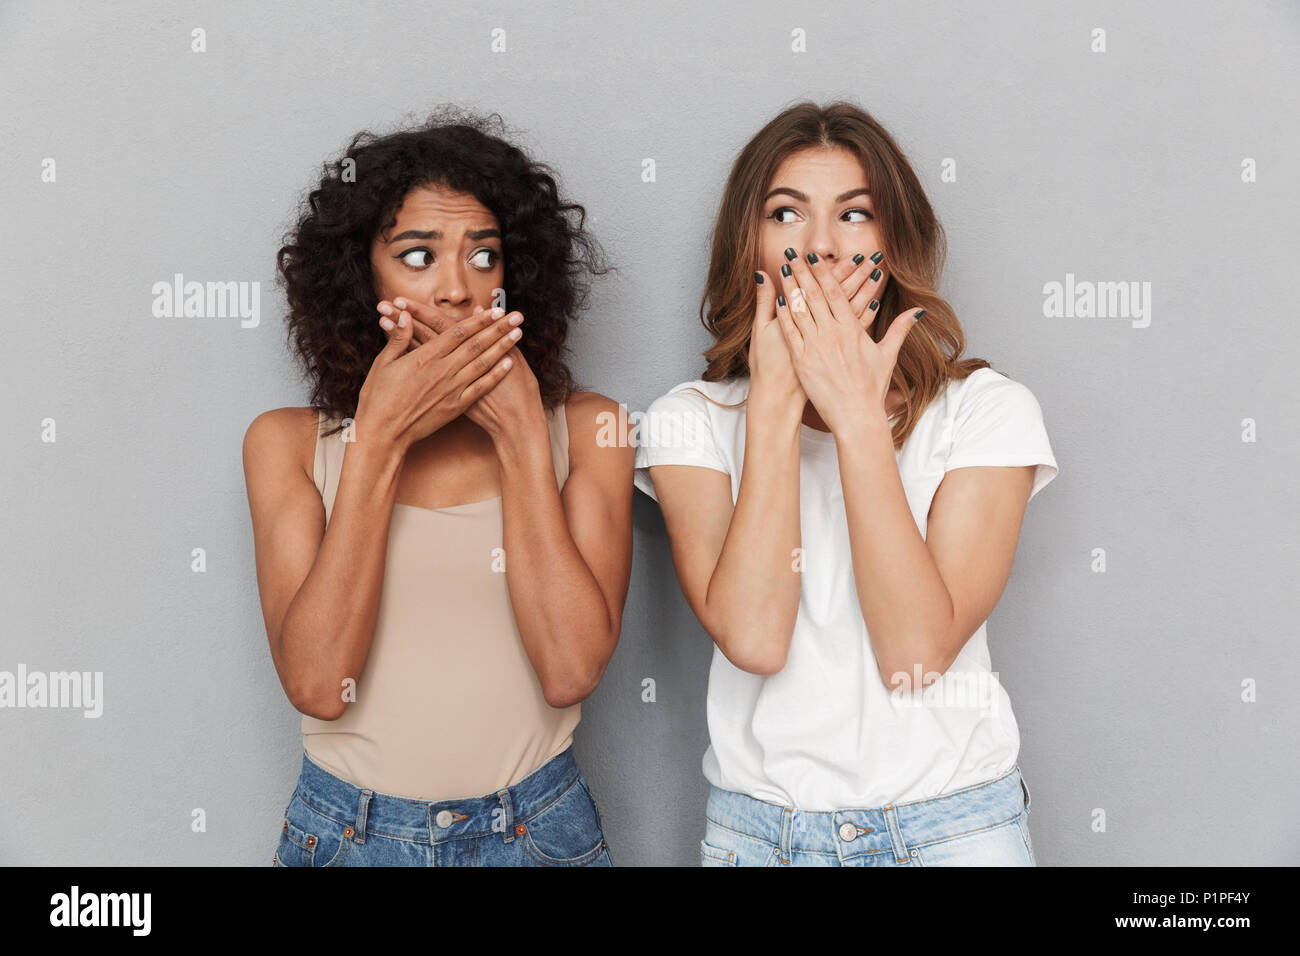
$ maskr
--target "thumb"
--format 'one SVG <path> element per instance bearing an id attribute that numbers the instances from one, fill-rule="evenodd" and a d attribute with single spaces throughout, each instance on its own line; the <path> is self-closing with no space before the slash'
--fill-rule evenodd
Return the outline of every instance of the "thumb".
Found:
<path id="1" fill-rule="evenodd" d="M 879 344 L 882 352 L 890 364 L 891 370 L 896 364 L 898 355 L 905 339 L 912 328 L 920 318 L 926 314 L 925 309 L 915 309 L 899 314 L 891 324 Z"/>
<path id="2" fill-rule="evenodd" d="M 405 353 L 413 335 L 414 323 L 409 312 L 402 310 L 395 321 L 388 317 L 381 318 L 381 326 L 384 326 L 388 341 L 385 347 L 377 354 L 374 365 L 388 364 L 394 361 Z"/>

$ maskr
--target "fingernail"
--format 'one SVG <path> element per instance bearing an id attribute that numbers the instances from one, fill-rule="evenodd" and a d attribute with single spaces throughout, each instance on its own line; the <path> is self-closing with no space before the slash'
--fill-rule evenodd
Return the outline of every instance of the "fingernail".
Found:
<path id="1" fill-rule="evenodd" d="M 505 313 L 504 309 L 500 307 L 494 307 L 491 312 L 492 318 L 497 319 L 501 318 Z"/>
<path id="2" fill-rule="evenodd" d="M 786 277 L 790 277 L 792 274 L 792 270 L 788 264 L 783 264 L 781 267 L 781 272 L 782 276 Z"/>
<path id="3" fill-rule="evenodd" d="M 784 252 L 787 259 L 792 261 L 796 258 L 797 254 L 793 248 L 787 248 Z"/>
<path id="4" fill-rule="evenodd" d="M 868 305 L 869 310 L 874 311 L 879 307 L 879 300 L 873 298 Z"/>
<path id="5" fill-rule="evenodd" d="M 380 320 L 381 326 L 387 331 L 392 331 L 394 324 L 389 318 L 384 318 Z"/>
<path id="6" fill-rule="evenodd" d="M 509 320 L 509 324 L 513 326 L 517 326 L 521 324 L 524 318 L 522 314 L 517 312 L 512 314 Z"/>
<path id="7" fill-rule="evenodd" d="M 760 285 L 763 284 L 763 277 L 761 273 L 756 271 L 754 274 L 754 279 L 756 283 Z"/>
<path id="8" fill-rule="evenodd" d="M 777 303 L 779 307 L 784 308 L 786 305 L 786 300 L 783 294 L 778 294 L 777 299 Z"/>
<path id="9" fill-rule="evenodd" d="M 870 275 L 870 279 L 873 281 L 879 280 L 882 275 L 882 270 L 878 269 L 874 269 Z"/>
<path id="10" fill-rule="evenodd" d="M 408 313 L 404 311 L 400 314 L 397 325 L 404 328 L 407 326 L 409 319 Z"/>
<path id="11" fill-rule="evenodd" d="M 814 264 L 819 261 L 818 256 L 813 252 L 807 253 L 807 259 L 810 264 Z"/>
<path id="12" fill-rule="evenodd" d="M 522 334 L 522 329 L 514 328 L 507 336 L 512 340 L 517 340 L 521 338 Z"/>
<path id="13" fill-rule="evenodd" d="M 378 309 L 383 315 L 390 316 L 392 315 L 394 311 L 393 307 L 387 303 L 382 303 L 378 305 Z"/>
<path id="14" fill-rule="evenodd" d="M 883 258 L 883 251 L 878 251 L 871 256 L 873 263 L 879 264 Z"/>
<path id="15" fill-rule="evenodd" d="M 859 253 L 854 256 L 852 260 L 855 265 L 861 264 L 865 258 L 862 254 Z"/>
<path id="16" fill-rule="evenodd" d="M 403 298 L 398 297 L 394 301 L 394 305 L 399 309 L 405 309 L 407 306 L 407 301 Z"/>
<path id="17" fill-rule="evenodd" d="M 915 318 L 918 320 L 926 314 L 926 310 L 922 309 L 916 313 Z"/>

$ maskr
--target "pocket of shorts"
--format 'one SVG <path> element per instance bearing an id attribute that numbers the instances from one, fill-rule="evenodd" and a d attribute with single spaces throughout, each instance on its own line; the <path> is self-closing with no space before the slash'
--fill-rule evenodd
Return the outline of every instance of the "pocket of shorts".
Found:
<path id="1" fill-rule="evenodd" d="M 584 866 L 595 862 L 606 848 L 598 812 L 585 786 L 578 777 L 552 804 L 522 823 L 524 829 L 522 840 L 525 849 L 536 862 L 549 866 Z"/>
<path id="2" fill-rule="evenodd" d="M 285 811 L 280 840 L 273 860 L 280 865 L 290 867 L 328 867 L 340 865 L 347 856 L 351 843 L 351 826 L 332 819 L 307 804 L 296 790 Z"/>
<path id="3" fill-rule="evenodd" d="M 701 866 L 712 867 L 733 867 L 737 865 L 736 852 L 718 847 L 700 840 Z"/>

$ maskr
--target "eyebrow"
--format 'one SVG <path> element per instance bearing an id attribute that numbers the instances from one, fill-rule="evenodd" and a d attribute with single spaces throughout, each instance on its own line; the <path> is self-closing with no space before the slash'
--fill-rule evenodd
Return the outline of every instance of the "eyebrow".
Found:
<path id="1" fill-rule="evenodd" d="M 442 232 L 435 230 L 407 230 L 388 240 L 388 244 L 411 239 L 442 239 Z M 499 230 L 494 228 L 483 229 L 466 233 L 467 238 L 477 241 L 488 238 L 501 238 Z"/>
<path id="2" fill-rule="evenodd" d="M 808 196 L 800 191 L 785 187 L 778 187 L 769 192 L 764 198 L 764 202 L 776 195 L 781 194 L 790 196 L 801 202 L 809 202 Z M 870 195 L 870 189 L 864 187 L 852 190 L 835 197 L 834 202 L 838 203 L 846 201 L 859 195 Z"/>

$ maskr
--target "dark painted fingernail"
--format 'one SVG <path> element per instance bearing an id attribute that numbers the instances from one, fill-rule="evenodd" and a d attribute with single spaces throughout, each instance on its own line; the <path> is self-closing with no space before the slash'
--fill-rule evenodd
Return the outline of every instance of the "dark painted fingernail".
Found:
<path id="1" fill-rule="evenodd" d="M 807 259 L 810 264 L 814 264 L 819 261 L 817 255 L 813 252 L 807 253 Z"/>
<path id="2" fill-rule="evenodd" d="M 855 265 L 861 264 L 864 260 L 865 257 L 859 253 L 854 256 L 852 260 Z"/>
<path id="3" fill-rule="evenodd" d="M 923 309 L 916 313 L 915 318 L 919 320 L 922 317 L 926 314 L 926 310 Z"/>
<path id="4" fill-rule="evenodd" d="M 882 270 L 878 269 L 874 269 L 870 275 L 870 279 L 873 281 L 879 280 L 882 275 Z"/>
<path id="5" fill-rule="evenodd" d="M 869 310 L 874 311 L 879 307 L 879 300 L 875 299 L 872 299 L 868 306 Z"/>
<path id="6" fill-rule="evenodd" d="M 797 254 L 793 248 L 788 248 L 783 252 L 788 260 L 793 260 L 796 258 Z"/>
<path id="7" fill-rule="evenodd" d="M 786 305 L 786 300 L 783 294 L 778 294 L 777 299 L 777 303 L 779 307 L 784 308 Z"/>
<path id="8" fill-rule="evenodd" d="M 781 274 L 785 277 L 790 277 L 792 274 L 792 270 L 788 264 L 783 264 L 781 267 Z"/>
<path id="9" fill-rule="evenodd" d="M 755 283 L 760 285 L 763 284 L 764 279 L 761 273 L 756 271 L 754 274 Z"/>
<path id="10" fill-rule="evenodd" d="M 878 251 L 871 256 L 873 263 L 879 264 L 883 258 L 883 251 Z"/>

